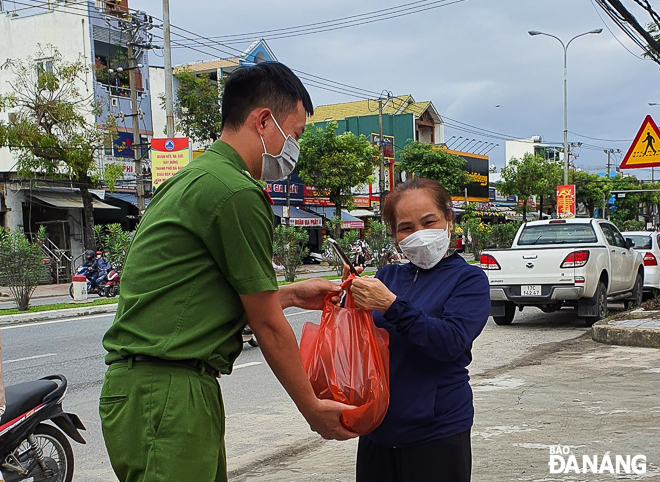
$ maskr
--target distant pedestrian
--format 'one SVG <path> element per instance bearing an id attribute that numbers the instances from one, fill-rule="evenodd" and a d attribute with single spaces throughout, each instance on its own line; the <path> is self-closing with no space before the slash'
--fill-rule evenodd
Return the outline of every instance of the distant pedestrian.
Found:
<path id="1" fill-rule="evenodd" d="M 482 269 L 467 264 L 457 253 L 447 256 L 453 222 L 450 195 L 435 181 L 417 178 L 397 186 L 384 202 L 383 216 L 399 247 L 412 263 L 401 265 L 387 265 L 378 272 L 375 278 L 357 278 L 352 283 L 351 290 L 357 307 L 373 311 L 375 324 L 388 330 L 390 338 L 390 406 L 382 424 L 371 433 L 360 438 L 357 457 L 356 482 L 469 482 L 471 475 L 471 450 L 470 433 L 474 415 L 473 400 L 467 367 L 472 360 L 471 350 L 473 342 L 483 329 L 488 319 L 490 307 L 489 283 Z"/>

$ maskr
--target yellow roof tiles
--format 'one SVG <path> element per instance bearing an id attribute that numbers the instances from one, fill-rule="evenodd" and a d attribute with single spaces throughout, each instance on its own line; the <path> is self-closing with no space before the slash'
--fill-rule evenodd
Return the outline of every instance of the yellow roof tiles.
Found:
<path id="1" fill-rule="evenodd" d="M 175 74 L 186 70 L 194 72 L 208 72 L 216 70 L 219 68 L 238 67 L 240 58 L 236 57 L 231 59 L 218 59 L 187 64 L 174 67 L 173 71 Z"/>
<path id="2" fill-rule="evenodd" d="M 315 109 L 314 115 L 308 118 L 308 123 L 323 122 L 333 120 L 338 120 L 353 117 L 374 115 L 378 114 L 378 102 L 374 100 L 364 100 L 360 101 L 318 106 Z M 411 95 L 405 95 L 392 98 L 386 102 L 383 108 L 383 114 L 404 114 L 411 113 L 418 117 L 432 104 L 428 101 L 424 102 L 415 102 Z"/>

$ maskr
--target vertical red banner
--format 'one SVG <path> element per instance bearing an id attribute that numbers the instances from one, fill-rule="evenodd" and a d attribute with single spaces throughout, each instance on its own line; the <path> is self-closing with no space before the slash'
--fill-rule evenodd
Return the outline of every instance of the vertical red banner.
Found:
<path id="1" fill-rule="evenodd" d="M 564 185 L 560 186 L 557 186 L 557 216 L 562 219 L 570 218 L 574 218 L 576 213 L 576 206 L 575 185 Z"/>

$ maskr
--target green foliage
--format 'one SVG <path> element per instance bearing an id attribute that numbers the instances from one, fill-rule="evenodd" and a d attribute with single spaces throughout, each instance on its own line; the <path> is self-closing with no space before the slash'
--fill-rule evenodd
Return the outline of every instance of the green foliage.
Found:
<path id="1" fill-rule="evenodd" d="M 18 230 L 12 231 L 4 230 L 0 231 L 0 285 L 8 286 L 19 311 L 24 311 L 28 309 L 31 296 L 39 283 L 48 273 L 47 265 L 43 261 L 43 254 L 41 248 L 41 242 L 45 237 L 45 228 L 41 226 L 36 242 L 29 241 L 23 233 Z"/>
<path id="2" fill-rule="evenodd" d="M 99 105 L 94 101 L 93 94 L 82 93 L 80 87 L 85 81 L 90 69 L 81 59 L 75 62 L 65 61 L 59 51 L 54 46 L 40 47 L 36 54 L 25 59 L 7 60 L 1 68 L 10 71 L 13 77 L 9 82 L 9 94 L 0 94 L 0 110 L 16 114 L 8 123 L 0 122 L 0 146 L 9 147 L 16 159 L 17 170 L 23 177 L 34 177 L 38 175 L 73 178 L 86 184 L 86 188 L 80 190 L 83 199 L 85 222 L 85 243 L 88 248 L 94 248 L 92 198 L 87 189 L 92 185 L 91 178 L 98 173 L 97 150 L 109 143 L 116 134 L 114 119 L 111 115 L 106 121 L 105 131 L 97 126 L 95 117 L 99 112 Z M 38 59 L 48 58 L 53 70 L 37 69 Z"/>
<path id="3" fill-rule="evenodd" d="M 336 207 L 336 216 L 340 215 L 342 206 L 351 206 L 353 189 L 372 182 L 374 170 L 380 164 L 378 148 L 369 142 L 364 135 L 356 136 L 350 132 L 336 135 L 338 124 L 334 121 L 328 123 L 325 129 L 320 129 L 313 125 L 308 126 L 300 142 L 300 158 L 297 164 L 298 173 L 305 184 L 313 186 L 323 195 L 327 195 Z M 334 230 L 334 236 L 339 238 L 340 230 Z"/>
<path id="4" fill-rule="evenodd" d="M 625 220 L 620 220 L 614 223 L 621 232 L 630 231 L 639 231 L 644 230 L 646 226 L 645 222 L 634 219 L 629 219 Z"/>
<path id="5" fill-rule="evenodd" d="M 120 271 L 123 266 L 134 235 L 134 233 L 123 230 L 120 224 L 115 223 L 107 225 L 94 225 L 94 232 L 98 249 L 102 251 L 107 262 L 116 269 Z"/>
<path id="6" fill-rule="evenodd" d="M 481 252 L 489 246 L 491 242 L 491 230 L 489 225 L 482 223 L 480 219 L 476 218 L 464 220 L 460 225 L 463 232 L 463 242 L 465 246 L 465 251 L 474 254 L 475 259 L 479 257 Z"/>
<path id="7" fill-rule="evenodd" d="M 352 248 L 359 236 L 359 230 L 343 230 L 343 236 L 335 236 L 334 238 L 347 256 L 351 257 L 351 252 Z M 342 274 L 344 263 L 336 254 L 334 250 L 325 239 L 322 248 L 325 252 L 331 252 L 332 254 L 330 263 L 334 268 L 339 276 Z M 341 234 L 341 228 L 342 224 L 341 219 L 337 217 L 332 218 L 327 221 L 329 233 L 339 228 Z"/>
<path id="8" fill-rule="evenodd" d="M 274 254 L 284 267 L 284 273 L 285 281 L 292 282 L 295 280 L 297 271 L 303 264 L 303 260 L 309 251 L 306 245 L 309 239 L 309 234 L 304 229 L 291 226 L 288 227 L 280 225 L 275 229 L 273 246 Z"/>
<path id="9" fill-rule="evenodd" d="M 463 157 L 448 152 L 444 149 L 431 144 L 414 141 L 409 141 L 405 147 L 398 151 L 398 156 L 401 161 L 399 168 L 409 173 L 413 173 L 418 176 L 438 181 L 450 194 L 461 194 L 469 181 L 468 173 L 464 168 L 467 162 Z"/>
<path id="10" fill-rule="evenodd" d="M 370 220 L 367 224 L 365 229 L 366 233 L 365 240 L 370 250 L 372 251 L 377 270 L 379 270 L 387 264 L 388 254 L 392 251 L 387 249 L 388 245 L 392 245 L 390 236 L 388 235 L 386 225 L 382 222 Z"/>
<path id="11" fill-rule="evenodd" d="M 175 113 L 177 124 L 177 129 L 193 140 L 205 144 L 211 144 L 220 137 L 222 116 L 220 109 L 221 93 L 224 83 L 222 78 L 219 84 L 211 80 L 209 74 L 196 74 L 188 70 L 186 70 L 175 75 L 178 82 L 175 104 Z"/>
<path id="12" fill-rule="evenodd" d="M 123 169 L 121 165 L 114 163 L 110 163 L 105 166 L 103 174 L 103 179 L 106 185 L 107 185 L 111 192 L 114 192 L 117 180 L 121 179 L 124 175 Z"/>
<path id="13" fill-rule="evenodd" d="M 527 221 L 528 199 L 532 196 L 551 196 L 556 190 L 556 186 L 561 182 L 562 170 L 560 163 L 546 160 L 542 157 L 526 153 L 522 160 L 516 159 L 511 159 L 508 165 L 501 169 L 502 180 L 496 184 L 497 190 L 504 195 L 517 195 L 523 203 L 522 209 L 523 221 Z"/>
<path id="14" fill-rule="evenodd" d="M 499 223 L 491 226 L 490 239 L 488 246 L 492 246 L 498 248 L 510 248 L 521 224 L 520 222 L 514 221 L 515 222 Z"/>
<path id="15" fill-rule="evenodd" d="M 576 202 L 584 204 L 589 214 L 589 217 L 593 217 L 596 208 L 604 208 L 611 188 L 611 183 L 605 178 L 601 177 L 596 174 L 591 174 L 581 171 L 571 171 L 569 174 L 569 184 L 574 184 L 576 189 Z"/>

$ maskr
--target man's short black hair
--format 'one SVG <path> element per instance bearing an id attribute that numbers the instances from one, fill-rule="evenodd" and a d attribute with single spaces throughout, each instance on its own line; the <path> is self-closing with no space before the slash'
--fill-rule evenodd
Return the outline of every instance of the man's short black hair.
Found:
<path id="1" fill-rule="evenodd" d="M 263 62 L 252 66 L 239 68 L 230 75 L 225 83 L 222 99 L 222 129 L 236 130 L 244 124 L 250 112 L 257 108 L 269 108 L 277 118 L 284 118 L 296 109 L 297 104 L 301 101 L 308 116 L 313 114 L 313 106 L 309 94 L 298 77 L 284 64 L 276 62 Z"/>

